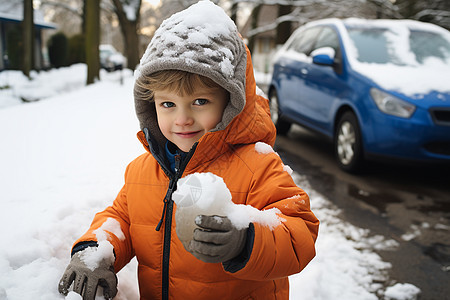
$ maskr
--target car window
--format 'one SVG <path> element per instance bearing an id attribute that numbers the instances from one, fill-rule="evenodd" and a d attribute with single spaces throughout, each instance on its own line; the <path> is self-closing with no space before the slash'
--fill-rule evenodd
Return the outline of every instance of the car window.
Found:
<path id="1" fill-rule="evenodd" d="M 357 51 L 357 60 L 361 62 L 384 64 L 389 63 L 397 65 L 406 65 L 419 63 L 421 64 L 425 62 L 427 58 L 434 57 L 446 61 L 450 55 L 450 44 L 444 37 L 437 33 L 424 31 L 411 30 L 408 35 L 404 38 L 396 32 L 390 30 L 385 28 L 348 28 L 349 35 Z M 412 60 L 410 54 L 413 54 Z"/>
<path id="2" fill-rule="evenodd" d="M 309 55 L 313 49 L 313 47 L 315 40 L 321 29 L 320 27 L 312 27 L 314 28 L 309 28 L 305 30 L 300 34 L 296 37 L 294 39 L 290 46 L 288 48 L 300 53 L 305 53 L 303 54 Z"/>
<path id="3" fill-rule="evenodd" d="M 380 63 L 384 64 L 389 62 L 391 60 L 387 45 L 387 40 L 385 35 L 386 29 L 370 28 L 349 28 L 348 32 L 353 42 L 357 49 L 358 53 L 357 59 L 361 62 L 374 63 Z"/>
<path id="4" fill-rule="evenodd" d="M 339 40 L 338 36 L 336 32 L 333 28 L 328 27 L 324 27 L 322 31 L 320 33 L 317 39 L 317 41 L 314 47 L 314 50 L 319 48 L 326 47 L 330 47 L 334 49 L 336 54 L 339 53 Z"/>
<path id="5" fill-rule="evenodd" d="M 421 63 L 427 58 L 432 57 L 441 58 L 439 59 L 446 60 L 450 55 L 450 43 L 442 36 L 433 32 L 419 31 L 411 31 L 409 38 L 411 51 L 413 52 L 416 57 L 416 60 Z"/>
<path id="6" fill-rule="evenodd" d="M 303 36 L 304 30 L 300 29 L 300 30 L 294 32 L 294 33 L 291 39 L 288 41 L 287 50 L 293 50 L 299 42 L 300 40 Z"/>

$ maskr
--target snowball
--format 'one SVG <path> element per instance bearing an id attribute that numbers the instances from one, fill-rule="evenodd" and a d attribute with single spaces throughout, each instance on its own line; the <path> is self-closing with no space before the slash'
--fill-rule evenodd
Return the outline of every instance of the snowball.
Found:
<path id="1" fill-rule="evenodd" d="M 176 228 L 177 236 L 186 248 L 193 237 L 193 232 L 196 227 L 195 220 L 198 215 L 226 216 L 236 228 L 240 229 L 247 228 L 251 222 L 258 223 L 271 229 L 271 230 L 282 223 L 281 222 L 285 220 L 279 217 L 280 211 L 276 208 L 261 211 L 249 205 L 236 204 L 232 202 L 232 197 L 230 192 L 222 178 L 211 173 L 194 173 L 179 180 L 177 190 L 173 193 L 172 198 L 177 206 L 175 214 Z"/>

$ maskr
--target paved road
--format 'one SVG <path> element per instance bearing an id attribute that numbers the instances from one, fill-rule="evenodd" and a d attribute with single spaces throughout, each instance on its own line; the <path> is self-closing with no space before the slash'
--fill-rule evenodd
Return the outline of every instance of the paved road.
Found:
<path id="1" fill-rule="evenodd" d="M 450 165 L 430 167 L 381 163 L 373 163 L 367 166 L 364 173 L 357 176 L 345 173 L 338 168 L 333 156 L 332 144 L 321 136 L 310 133 L 295 125 L 286 136 L 277 137 L 275 149 L 287 164 L 297 172 L 306 175 L 313 188 L 329 199 L 343 211 L 342 218 L 358 227 L 370 229 L 373 234 L 380 234 L 397 241 L 400 246 L 394 251 L 378 251 L 381 257 L 393 265 L 389 277 L 397 282 L 414 284 L 423 291 L 419 299 L 432 300 L 450 299 Z"/>

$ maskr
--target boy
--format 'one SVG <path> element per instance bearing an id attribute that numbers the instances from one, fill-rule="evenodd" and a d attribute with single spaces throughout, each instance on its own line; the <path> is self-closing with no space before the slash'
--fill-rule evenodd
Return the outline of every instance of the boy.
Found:
<path id="1" fill-rule="evenodd" d="M 142 131 L 137 134 L 147 151 L 128 166 L 125 176 L 125 184 L 112 206 L 97 214 L 88 232 L 76 242 L 72 250 L 72 259 L 59 284 L 59 291 L 66 295 L 72 282 L 74 291 L 83 295 L 83 299 L 94 299 L 98 284 L 102 287 L 105 298 L 113 298 L 117 292 L 117 280 L 115 274 L 135 256 L 138 260 L 140 299 L 289 299 L 288 276 L 302 270 L 315 255 L 314 243 L 317 237 L 318 221 L 310 210 L 308 195 L 296 186 L 290 176 L 284 169 L 281 159 L 274 153 L 259 153 L 254 143 L 262 142 L 273 145 L 275 138 L 275 129 L 269 115 L 267 99 L 257 95 L 250 56 L 233 23 L 219 7 L 208 1 L 202 1 L 164 21 L 150 43 L 137 71 L 134 91 L 136 110 Z M 282 224 L 274 228 L 251 223 L 247 229 L 236 229 L 228 218 L 220 216 L 202 216 L 197 219 L 193 240 L 184 247 L 175 233 L 174 213 L 176 209 L 171 198 L 180 178 L 197 172 L 210 172 L 223 178 L 232 195 L 233 203 L 250 205 L 260 210 L 278 207 Z M 106 238 L 111 247 L 105 247 Z"/>

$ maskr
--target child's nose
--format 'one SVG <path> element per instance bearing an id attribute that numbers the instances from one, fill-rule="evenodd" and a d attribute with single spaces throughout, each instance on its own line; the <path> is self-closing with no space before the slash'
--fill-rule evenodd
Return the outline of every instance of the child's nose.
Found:
<path id="1" fill-rule="evenodd" d="M 190 125 L 193 123 L 193 119 L 192 115 L 189 111 L 185 110 L 180 110 L 177 115 L 175 121 L 176 125 L 183 126 Z"/>

